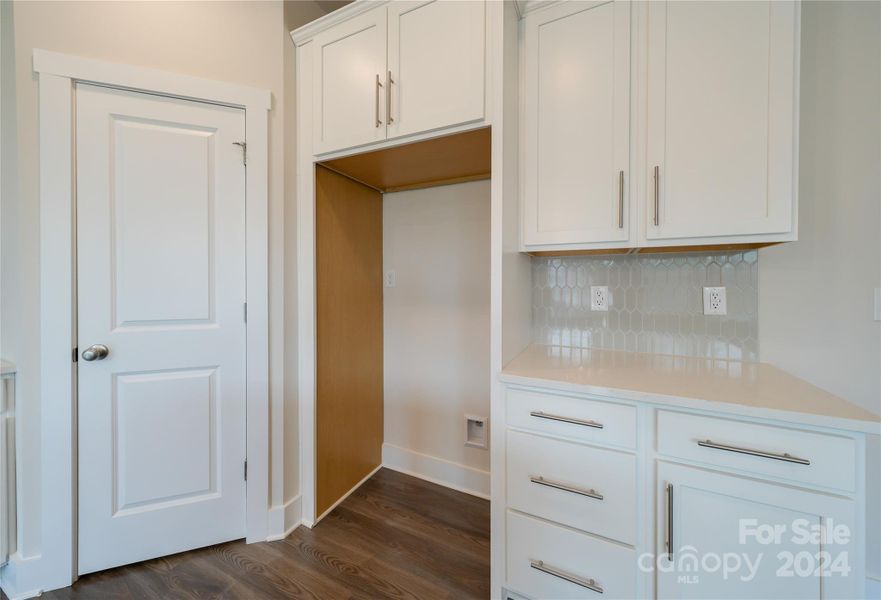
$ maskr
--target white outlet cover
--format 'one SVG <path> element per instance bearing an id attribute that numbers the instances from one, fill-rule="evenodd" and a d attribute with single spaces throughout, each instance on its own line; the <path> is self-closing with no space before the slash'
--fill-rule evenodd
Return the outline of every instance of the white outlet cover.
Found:
<path id="1" fill-rule="evenodd" d="M 396 273 L 393 269 L 385 272 L 385 287 L 390 288 L 394 288 L 396 285 Z"/>
<path id="2" fill-rule="evenodd" d="M 726 287 L 703 287 L 703 306 L 705 315 L 727 315 Z"/>
<path id="3" fill-rule="evenodd" d="M 592 311 L 608 311 L 609 298 L 608 287 L 606 286 L 590 286 L 590 305 Z"/>

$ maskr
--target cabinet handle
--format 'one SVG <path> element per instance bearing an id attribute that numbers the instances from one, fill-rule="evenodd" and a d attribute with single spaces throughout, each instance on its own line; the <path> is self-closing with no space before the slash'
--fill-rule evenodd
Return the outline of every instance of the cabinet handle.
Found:
<path id="1" fill-rule="evenodd" d="M 811 465 L 810 460 L 796 457 L 787 453 L 779 454 L 772 453 L 746 448 L 715 443 L 708 439 L 704 440 L 698 440 L 697 444 L 702 447 L 744 454 L 776 460 L 804 465 Z"/>
<path id="2" fill-rule="evenodd" d="M 592 488 L 588 490 L 570 486 L 557 482 L 545 479 L 541 476 L 530 476 L 530 481 L 533 483 L 584 496 L 602 501 L 604 499 L 603 495 L 597 492 Z"/>
<path id="3" fill-rule="evenodd" d="M 392 73 L 389 69 L 387 82 L 388 86 L 386 91 L 387 99 L 387 106 L 386 115 L 388 124 L 392 124 L 394 120 L 392 116 L 392 84 L 395 83 L 392 77 Z"/>
<path id="4" fill-rule="evenodd" d="M 532 411 L 529 416 L 562 422 L 584 426 L 601 429 L 605 428 L 603 424 L 592 420 L 585 420 L 574 418 L 545 413 L 541 411 Z"/>
<path id="5" fill-rule="evenodd" d="M 561 579 L 580 586 L 600 594 L 604 593 L 603 588 L 592 578 L 586 579 L 548 565 L 541 560 L 530 560 L 530 566 L 535 569 Z"/>
<path id="6" fill-rule="evenodd" d="M 666 519 L 666 538 L 665 542 L 668 562 L 673 560 L 673 485 L 667 482 L 666 487 L 667 512 Z"/>
<path id="7" fill-rule="evenodd" d="M 654 226 L 659 226 L 659 166 L 656 165 L 654 168 L 654 215 L 653 220 Z"/>
<path id="8" fill-rule="evenodd" d="M 379 74 L 377 73 L 375 83 L 375 127 L 379 128 L 382 124 L 380 117 L 380 105 L 379 107 L 380 99 L 380 90 L 383 86 L 381 82 Z"/>
<path id="9" fill-rule="evenodd" d="M 619 171 L 618 182 L 618 228 L 623 229 L 624 225 L 624 170 Z"/>

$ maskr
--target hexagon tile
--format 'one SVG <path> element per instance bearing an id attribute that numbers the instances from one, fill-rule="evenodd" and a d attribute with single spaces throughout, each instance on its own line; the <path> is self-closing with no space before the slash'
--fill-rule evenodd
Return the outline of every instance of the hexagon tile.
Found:
<path id="1" fill-rule="evenodd" d="M 606 256 L 598 257 L 533 258 L 533 334 L 535 342 L 551 345 L 653 353 L 748 361 L 758 361 L 758 252 L 753 250 L 744 252 L 701 254 Z M 727 316 L 704 316 L 701 291 L 704 286 L 726 286 Z M 591 311 L 589 294 L 591 285 L 606 285 L 609 290 L 609 312 Z"/>

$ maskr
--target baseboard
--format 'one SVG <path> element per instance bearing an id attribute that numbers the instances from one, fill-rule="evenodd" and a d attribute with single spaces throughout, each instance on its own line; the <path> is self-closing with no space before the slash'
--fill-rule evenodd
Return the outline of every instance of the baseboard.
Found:
<path id="1" fill-rule="evenodd" d="M 481 498 L 490 499 L 490 473 L 485 471 L 390 444 L 385 443 L 382 448 L 383 466 L 387 468 Z"/>
<path id="2" fill-rule="evenodd" d="M 42 571 L 40 567 L 41 559 L 40 555 L 24 557 L 17 553 L 11 556 L 9 560 L 0 570 L 0 587 L 10 600 L 21 600 L 42 595 Z"/>
<path id="3" fill-rule="evenodd" d="M 314 523 L 307 525 L 311 528 L 318 523 L 335 508 L 369 479 L 380 469 L 384 466 L 380 464 L 355 485 L 347 492 L 336 501 L 319 516 L 315 519 Z"/>
<path id="4" fill-rule="evenodd" d="M 881 599 L 881 579 L 876 579 L 870 576 L 866 578 L 866 598 L 872 600 L 877 600 Z"/>
<path id="5" fill-rule="evenodd" d="M 276 541 L 286 538 L 295 529 L 302 524 L 302 497 L 299 493 L 298 495 L 288 500 L 284 505 L 274 506 L 270 509 L 270 534 L 267 538 L 267 541 Z"/>

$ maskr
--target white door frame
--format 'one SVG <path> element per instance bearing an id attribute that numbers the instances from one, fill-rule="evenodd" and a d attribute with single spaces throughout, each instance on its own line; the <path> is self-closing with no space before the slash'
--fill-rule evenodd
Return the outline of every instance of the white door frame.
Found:
<path id="1" fill-rule="evenodd" d="M 248 543 L 267 540 L 269 511 L 268 248 L 268 113 L 271 107 L 270 91 L 139 67 L 135 67 L 35 49 L 32 67 L 39 77 L 40 219 L 40 358 L 42 538 L 41 542 L 42 590 L 47 590 L 70 586 L 76 577 L 77 516 L 76 368 L 71 356 L 76 343 L 75 245 L 76 241 L 74 126 L 75 112 L 74 83 L 81 82 L 241 108 L 245 109 L 247 152 L 246 195 L 246 295 L 248 310 L 246 341 L 247 449 L 248 460 L 246 534 Z"/>

